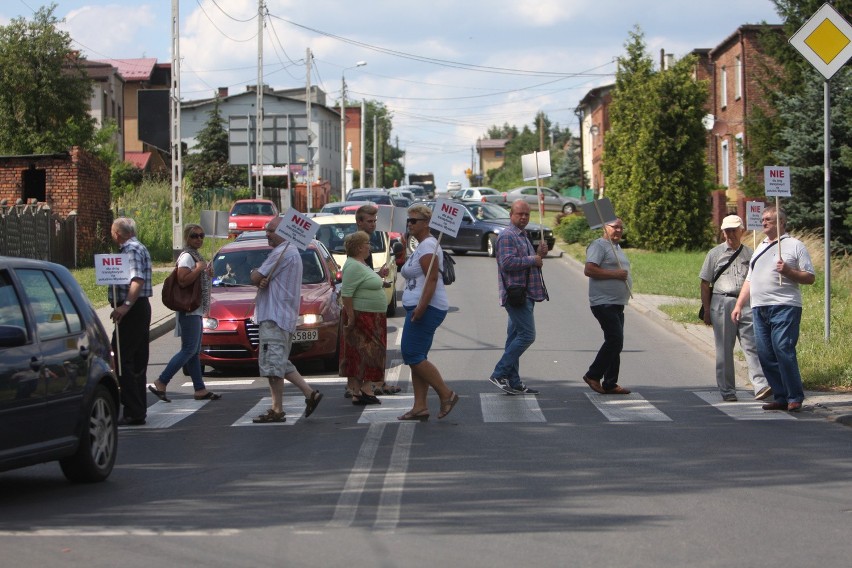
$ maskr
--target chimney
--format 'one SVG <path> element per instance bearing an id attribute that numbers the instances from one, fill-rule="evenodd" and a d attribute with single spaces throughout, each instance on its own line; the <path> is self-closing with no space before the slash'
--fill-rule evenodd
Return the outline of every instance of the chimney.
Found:
<path id="1" fill-rule="evenodd" d="M 228 96 L 228 87 L 219 87 L 218 90 L 218 97 L 223 98 Z"/>

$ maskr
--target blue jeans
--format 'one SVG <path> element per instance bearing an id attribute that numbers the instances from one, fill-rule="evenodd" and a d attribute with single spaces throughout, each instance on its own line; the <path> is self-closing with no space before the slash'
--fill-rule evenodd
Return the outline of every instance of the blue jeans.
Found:
<path id="1" fill-rule="evenodd" d="M 185 366 L 192 379 L 194 390 L 198 391 L 206 388 L 203 380 L 199 356 L 201 346 L 202 330 L 202 317 L 198 315 L 188 315 L 183 312 L 176 312 L 179 327 L 180 325 L 181 350 L 173 356 L 159 377 L 160 382 L 167 385 L 176 373 Z"/>
<path id="2" fill-rule="evenodd" d="M 534 343 L 536 336 L 534 313 L 535 302 L 528 298 L 523 306 L 517 307 L 510 306 L 508 303 L 504 306 L 508 315 L 507 336 L 503 355 L 496 365 L 491 378 L 506 378 L 512 388 L 519 387 L 522 383 L 519 373 L 519 360 L 526 350 Z"/>
<path id="3" fill-rule="evenodd" d="M 602 386 L 605 390 L 609 390 L 617 386 L 620 369 L 620 355 L 623 348 L 624 334 L 624 305 L 615 304 L 591 305 L 591 310 L 594 316 L 598 321 L 604 333 L 604 342 L 599 350 L 595 359 L 585 375 L 596 380 L 602 380 Z"/>
<path id="4" fill-rule="evenodd" d="M 781 403 L 804 401 L 803 387 L 797 360 L 796 347 L 798 340 L 802 308 L 797 306 L 769 305 L 752 308 L 754 331 L 759 360 L 767 380 L 772 389 L 775 401 Z"/>

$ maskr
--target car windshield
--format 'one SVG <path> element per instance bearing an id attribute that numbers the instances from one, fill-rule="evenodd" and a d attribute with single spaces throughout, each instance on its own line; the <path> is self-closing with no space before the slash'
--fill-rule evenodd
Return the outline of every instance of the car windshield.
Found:
<path id="1" fill-rule="evenodd" d="M 344 243 L 345 237 L 357 230 L 357 224 L 353 223 L 324 224 L 320 226 L 316 234 L 315 238 L 326 246 L 328 250 L 335 254 L 346 254 Z M 376 231 L 371 235 L 370 245 L 372 253 L 385 252 L 385 246 L 382 232 Z"/>
<path id="2" fill-rule="evenodd" d="M 243 216 L 256 215 L 271 216 L 275 215 L 272 205 L 268 203 L 254 203 L 249 202 L 245 203 L 235 203 L 231 212 L 231 216 Z"/>
<path id="3" fill-rule="evenodd" d="M 262 249 L 240 250 L 227 251 L 218 253 L 213 262 L 213 286 L 248 286 L 252 285 L 250 277 L 251 271 L 261 266 L 270 253 L 270 248 Z M 325 278 L 325 271 L 323 263 L 316 250 L 309 248 L 300 252 L 303 266 L 302 284 L 314 284 L 323 282 Z"/>
<path id="4" fill-rule="evenodd" d="M 488 220 L 509 219 L 510 215 L 509 211 L 499 205 L 486 202 L 482 202 L 478 203 L 466 203 L 466 206 L 471 215 L 476 219 L 481 220 Z"/>
<path id="5" fill-rule="evenodd" d="M 382 194 L 358 194 L 354 195 L 350 195 L 348 198 L 349 201 L 369 201 L 381 205 L 393 205 L 392 199 L 390 195 Z"/>

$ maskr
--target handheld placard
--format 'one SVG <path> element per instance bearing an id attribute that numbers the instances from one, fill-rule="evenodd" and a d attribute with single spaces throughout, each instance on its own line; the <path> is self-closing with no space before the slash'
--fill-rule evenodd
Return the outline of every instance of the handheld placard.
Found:
<path id="1" fill-rule="evenodd" d="M 611 201 L 607 198 L 602 198 L 586 203 L 580 205 L 591 230 L 602 228 L 607 224 L 617 220 Z M 612 250 L 617 262 L 619 269 L 623 269 L 614 244 L 609 240 Z M 626 279 L 624 282 L 631 299 L 633 298 L 629 283 Z"/>

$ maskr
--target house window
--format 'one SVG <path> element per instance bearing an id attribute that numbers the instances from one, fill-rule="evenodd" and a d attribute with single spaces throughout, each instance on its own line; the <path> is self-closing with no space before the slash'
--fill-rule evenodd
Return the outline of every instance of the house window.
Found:
<path id="1" fill-rule="evenodd" d="M 735 136 L 736 167 L 736 173 L 738 182 L 744 177 L 743 142 L 743 135 L 744 134 L 740 133 Z"/>
<path id="2" fill-rule="evenodd" d="M 740 56 L 736 56 L 735 61 L 735 81 L 734 92 L 735 100 L 739 100 L 742 96 L 742 65 Z"/>
<path id="3" fill-rule="evenodd" d="M 721 173 L 720 184 L 724 187 L 729 187 L 729 177 L 730 173 L 729 166 L 730 168 L 729 144 L 727 140 L 723 140 L 721 143 Z"/>
<path id="4" fill-rule="evenodd" d="M 727 105 L 727 82 L 726 67 L 723 66 L 721 69 L 720 82 L 720 104 L 721 108 L 725 108 Z"/>
<path id="5" fill-rule="evenodd" d="M 494 155 L 497 158 L 503 158 L 504 154 L 505 153 L 501 150 L 495 150 Z"/>

